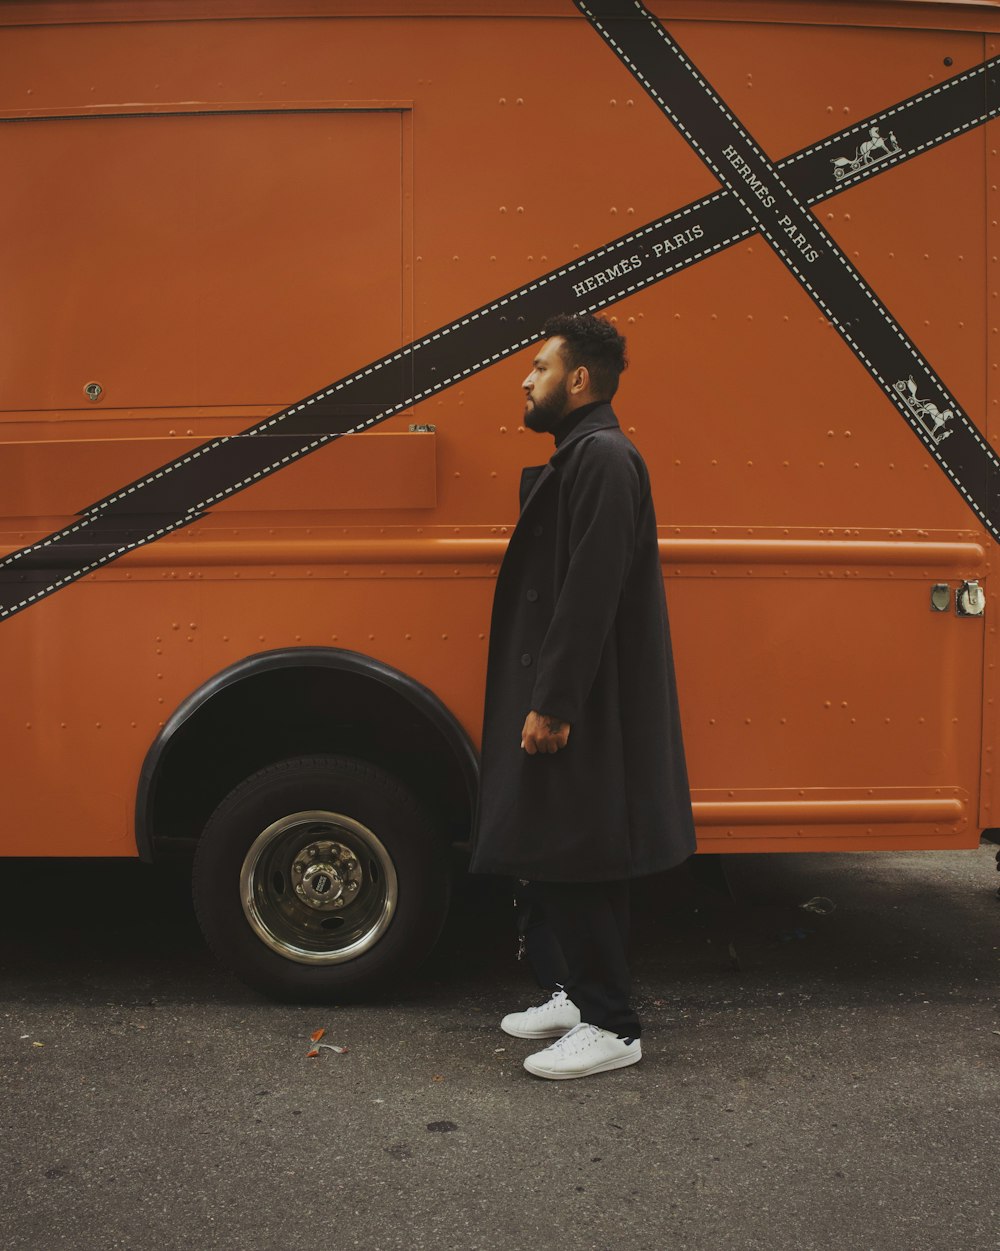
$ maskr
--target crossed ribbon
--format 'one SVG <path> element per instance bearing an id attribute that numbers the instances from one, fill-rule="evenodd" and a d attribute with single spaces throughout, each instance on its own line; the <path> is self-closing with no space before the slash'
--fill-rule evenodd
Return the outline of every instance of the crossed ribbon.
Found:
<path id="1" fill-rule="evenodd" d="M 8 618 L 101 566 L 200 519 L 213 505 L 347 433 L 362 432 L 537 341 L 543 321 L 552 313 L 597 311 L 759 232 L 817 304 L 943 469 L 994 539 L 1000 536 L 988 504 L 999 462 L 977 429 L 870 287 L 811 213 L 809 207 L 1000 115 L 1000 58 L 993 58 L 779 161 L 771 162 L 710 84 L 639 0 L 573 0 L 577 7 L 719 179 L 722 189 L 655 220 L 382 357 L 235 436 L 214 439 L 86 508 L 72 524 L 0 561 L 0 619 Z"/>
<path id="2" fill-rule="evenodd" d="M 738 119 L 674 41 L 638 0 L 603 0 L 601 4 L 573 1 L 738 203 L 755 228 L 800 283 L 945 470 L 954 485 L 992 535 L 1000 541 L 1000 529 L 990 516 L 989 491 L 1000 463 L 976 427 L 872 289 L 808 208 L 792 183 L 764 153 Z M 869 127 L 866 157 L 880 150 L 890 159 L 901 150 L 894 130 L 889 142 L 876 125 Z M 840 185 L 849 160 L 840 156 L 830 173 Z M 905 110 L 897 117 L 900 131 L 906 123 Z"/>

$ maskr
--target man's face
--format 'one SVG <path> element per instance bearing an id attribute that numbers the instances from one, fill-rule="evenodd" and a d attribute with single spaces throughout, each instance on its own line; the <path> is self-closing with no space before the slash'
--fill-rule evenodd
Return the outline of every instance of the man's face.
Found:
<path id="1" fill-rule="evenodd" d="M 568 370 L 561 354 L 563 339 L 558 335 L 545 341 L 535 357 L 530 372 L 522 383 L 525 393 L 524 423 L 530 429 L 537 432 L 551 432 L 568 412 L 570 401 Z"/>

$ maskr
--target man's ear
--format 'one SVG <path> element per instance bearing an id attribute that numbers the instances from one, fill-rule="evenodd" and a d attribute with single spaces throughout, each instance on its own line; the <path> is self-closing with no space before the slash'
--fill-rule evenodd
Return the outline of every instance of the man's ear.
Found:
<path id="1" fill-rule="evenodd" d="M 589 371 L 586 366 L 581 365 L 576 368 L 573 373 L 570 384 L 570 390 L 571 394 L 578 394 L 589 389 L 590 382 Z"/>

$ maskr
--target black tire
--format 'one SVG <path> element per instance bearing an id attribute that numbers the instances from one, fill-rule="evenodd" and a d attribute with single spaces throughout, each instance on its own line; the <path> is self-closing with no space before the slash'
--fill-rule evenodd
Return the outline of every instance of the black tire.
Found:
<path id="1" fill-rule="evenodd" d="M 198 920 L 209 946 L 241 979 L 273 998 L 303 1002 L 328 1001 L 360 995 L 383 986 L 413 967 L 429 952 L 444 923 L 451 883 L 448 849 L 411 793 L 392 776 L 365 762 L 346 757 L 310 756 L 277 762 L 248 777 L 222 801 L 205 827 L 193 865 L 193 897 Z"/>

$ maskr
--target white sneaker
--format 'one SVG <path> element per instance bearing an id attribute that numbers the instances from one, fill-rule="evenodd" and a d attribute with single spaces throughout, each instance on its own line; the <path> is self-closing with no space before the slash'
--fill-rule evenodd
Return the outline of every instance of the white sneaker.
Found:
<path id="1" fill-rule="evenodd" d="M 537 1076 L 552 1079 L 571 1079 L 632 1065 L 642 1058 L 640 1039 L 634 1039 L 627 1042 L 613 1033 L 585 1023 L 577 1025 L 562 1037 L 545 1049 L 524 1059 L 524 1069 Z"/>
<path id="2" fill-rule="evenodd" d="M 560 1037 L 580 1023 L 580 1011 L 560 988 L 544 1004 L 530 1008 L 525 1011 L 505 1015 L 500 1024 L 503 1031 L 515 1037 L 533 1039 Z"/>

